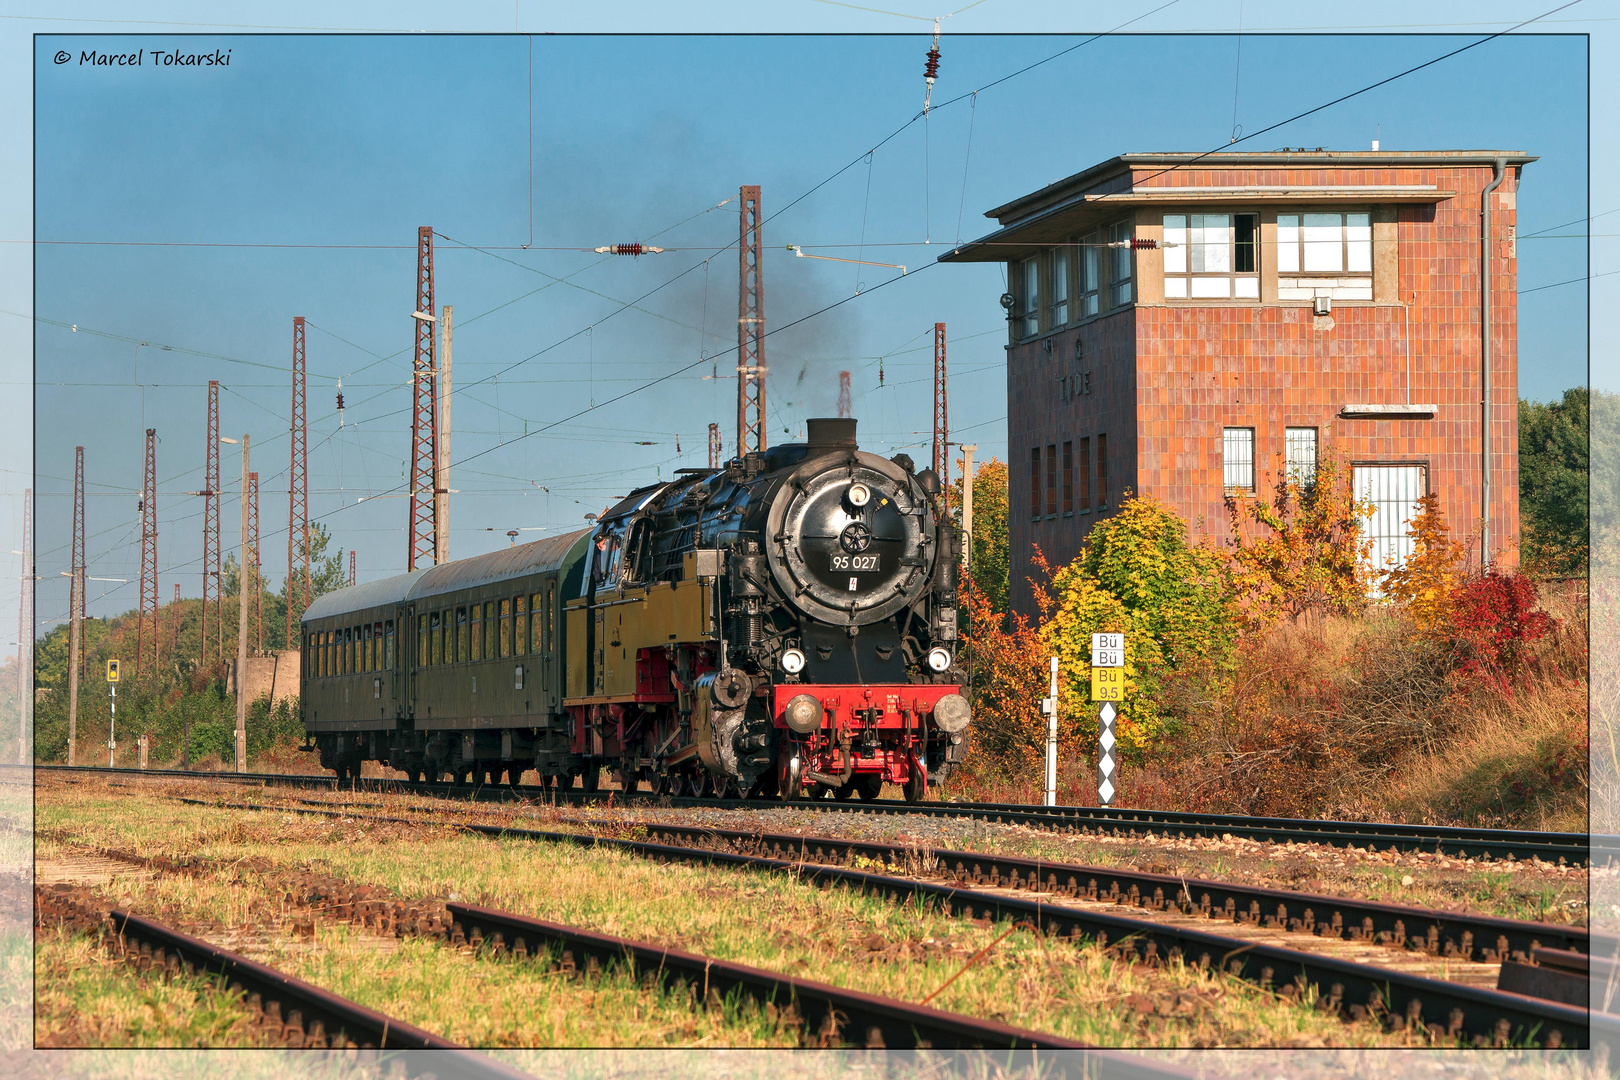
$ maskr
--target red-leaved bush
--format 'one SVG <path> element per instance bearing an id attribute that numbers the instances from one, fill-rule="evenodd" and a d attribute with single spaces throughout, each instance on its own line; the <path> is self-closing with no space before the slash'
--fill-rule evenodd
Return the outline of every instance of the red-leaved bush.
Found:
<path id="1" fill-rule="evenodd" d="M 1503 682 L 1505 677 L 1518 670 L 1525 658 L 1526 646 L 1550 633 L 1555 626 L 1551 617 L 1540 609 L 1535 585 L 1520 572 L 1503 573 L 1493 567 L 1472 576 L 1452 594 L 1450 616 L 1453 642 L 1460 655 L 1456 671 L 1465 677 L 1481 677 L 1492 682 Z"/>

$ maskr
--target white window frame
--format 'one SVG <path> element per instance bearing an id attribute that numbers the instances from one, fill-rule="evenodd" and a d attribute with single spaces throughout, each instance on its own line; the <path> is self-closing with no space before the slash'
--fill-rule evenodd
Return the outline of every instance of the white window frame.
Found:
<path id="1" fill-rule="evenodd" d="M 1373 253 L 1371 212 L 1364 210 L 1339 210 L 1303 209 L 1278 214 L 1276 256 L 1279 300 L 1308 300 L 1323 296 L 1336 300 L 1373 300 Z M 1326 218 L 1337 218 L 1337 226 L 1330 222 Z M 1330 234 L 1337 228 L 1337 240 Z"/>
<path id="2" fill-rule="evenodd" d="M 1032 256 L 1018 263 L 1018 295 L 1020 307 L 1017 324 L 1017 337 L 1021 340 L 1037 336 L 1040 331 L 1040 285 L 1042 260 L 1040 256 Z"/>
<path id="3" fill-rule="evenodd" d="M 1052 251 L 1050 258 L 1050 300 L 1048 306 L 1048 328 L 1055 328 L 1067 325 L 1070 321 L 1071 288 L 1070 273 L 1070 252 L 1065 248 L 1057 248 Z"/>
<path id="4" fill-rule="evenodd" d="M 1167 300 L 1259 300 L 1259 214 L 1253 211 L 1230 211 L 1219 213 L 1166 213 L 1163 218 L 1164 252 L 1164 295 Z M 1250 270 L 1239 270 L 1238 226 L 1240 218 L 1246 218 L 1252 229 L 1248 245 Z"/>
<path id="5" fill-rule="evenodd" d="M 1100 312 L 1102 256 L 1107 249 L 1103 247 L 1103 234 L 1098 230 L 1081 238 L 1076 261 L 1077 269 L 1078 295 L 1076 300 L 1078 317 L 1082 319 L 1096 316 Z"/>
<path id="6" fill-rule="evenodd" d="M 1256 432 L 1254 427 L 1224 427 L 1223 432 L 1223 488 L 1228 491 L 1256 491 Z M 1247 450 L 1247 461 L 1241 452 L 1245 446 Z M 1247 473 L 1245 483 L 1244 469 Z"/>
<path id="7" fill-rule="evenodd" d="M 1416 543 L 1407 534 L 1410 523 L 1420 512 L 1418 501 L 1428 493 L 1428 465 L 1424 462 L 1363 462 L 1352 465 L 1354 499 L 1359 504 L 1371 504 L 1373 513 L 1364 526 L 1363 537 L 1372 541 L 1369 561 L 1375 572 L 1402 565 L 1413 552 Z"/>
<path id="8" fill-rule="evenodd" d="M 1130 305 L 1134 299 L 1134 250 L 1128 245 L 1134 234 L 1133 223 L 1129 218 L 1109 225 L 1108 234 L 1110 245 L 1125 242 L 1126 246 L 1117 248 L 1111 247 L 1107 249 L 1109 253 L 1110 287 L 1109 292 L 1110 308 L 1118 308 Z"/>

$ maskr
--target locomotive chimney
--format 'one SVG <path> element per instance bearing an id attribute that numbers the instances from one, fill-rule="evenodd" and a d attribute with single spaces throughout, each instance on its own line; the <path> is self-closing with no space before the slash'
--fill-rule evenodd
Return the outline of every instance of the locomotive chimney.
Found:
<path id="1" fill-rule="evenodd" d="M 807 420 L 807 445 L 812 450 L 831 450 L 846 449 L 853 450 L 857 448 L 856 431 L 856 420 L 852 418 L 813 418 Z"/>

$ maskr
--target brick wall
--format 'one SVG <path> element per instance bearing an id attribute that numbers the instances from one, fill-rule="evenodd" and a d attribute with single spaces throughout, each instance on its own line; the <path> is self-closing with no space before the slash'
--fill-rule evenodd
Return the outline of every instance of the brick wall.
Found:
<path id="1" fill-rule="evenodd" d="M 298 649 L 275 652 L 265 657 L 248 657 L 245 669 L 245 683 L 250 702 L 266 695 L 271 695 L 272 704 L 285 700 L 296 703 L 299 697 L 299 674 L 300 654 Z M 236 692 L 236 659 L 231 657 L 227 662 L 227 693 L 234 696 Z"/>

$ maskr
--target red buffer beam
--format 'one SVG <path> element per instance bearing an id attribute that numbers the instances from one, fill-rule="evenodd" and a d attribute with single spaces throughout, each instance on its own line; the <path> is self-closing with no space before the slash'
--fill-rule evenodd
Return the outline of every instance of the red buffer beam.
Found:
<path id="1" fill-rule="evenodd" d="M 437 417 L 434 318 L 433 228 L 421 226 L 418 239 L 416 310 L 413 316 L 415 329 L 415 350 L 407 569 L 413 572 L 419 564 L 432 565 L 436 548 L 434 491 L 436 487 L 437 443 Z"/>

